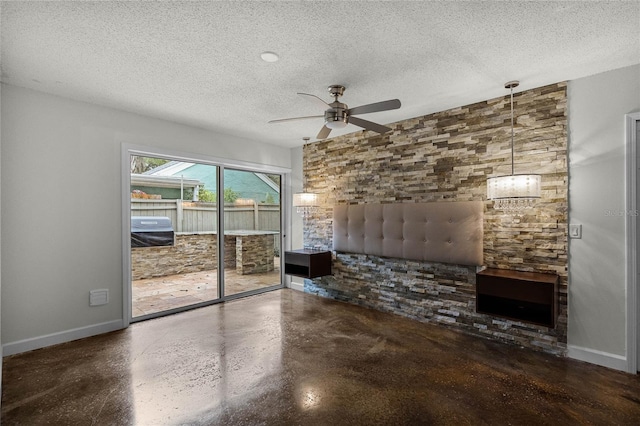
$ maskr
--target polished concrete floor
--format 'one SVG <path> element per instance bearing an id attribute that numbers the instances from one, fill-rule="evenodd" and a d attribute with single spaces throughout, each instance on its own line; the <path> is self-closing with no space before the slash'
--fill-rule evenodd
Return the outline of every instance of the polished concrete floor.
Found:
<path id="1" fill-rule="evenodd" d="M 572 360 L 546 355 L 383 313 L 285 289 L 136 324 L 121 331 L 5 358 L 3 365 L 2 424 L 111 425 L 407 425 L 425 424 L 516 425 L 555 424 L 638 425 L 640 420 L 640 377 Z"/>

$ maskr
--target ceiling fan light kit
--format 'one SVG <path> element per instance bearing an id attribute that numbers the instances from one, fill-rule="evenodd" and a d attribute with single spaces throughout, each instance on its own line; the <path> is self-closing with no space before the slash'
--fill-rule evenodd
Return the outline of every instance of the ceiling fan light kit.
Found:
<path id="1" fill-rule="evenodd" d="M 335 111 L 327 111 L 324 116 L 326 126 L 331 129 L 340 129 L 346 127 L 348 123 L 348 117 L 344 111 L 337 110 Z"/>
<path id="2" fill-rule="evenodd" d="M 515 212 L 533 208 L 535 201 L 541 197 L 541 176 L 537 174 L 514 174 L 514 119 L 513 96 L 513 89 L 519 85 L 519 81 L 510 81 L 505 84 L 505 87 L 511 90 L 511 175 L 492 177 L 487 179 L 487 200 L 494 200 L 494 208 L 500 210 L 507 212 Z"/>
<path id="3" fill-rule="evenodd" d="M 325 124 L 317 135 L 317 139 L 323 139 L 327 138 L 333 129 L 341 129 L 351 124 L 382 134 L 393 129 L 355 116 L 356 115 L 391 110 L 400 108 L 401 104 L 399 100 L 395 99 L 364 105 L 350 109 L 347 104 L 338 101 L 338 98 L 344 94 L 345 86 L 341 85 L 332 85 L 327 88 L 329 92 L 334 98 L 333 103 L 327 103 L 315 95 L 304 93 L 297 94 L 325 109 L 323 116 L 309 116 L 272 120 L 268 123 L 274 123 L 306 119 L 324 117 Z"/>

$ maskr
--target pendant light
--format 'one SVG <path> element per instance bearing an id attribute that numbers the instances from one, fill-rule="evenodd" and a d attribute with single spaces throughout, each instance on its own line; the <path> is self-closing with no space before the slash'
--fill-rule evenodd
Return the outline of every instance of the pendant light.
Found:
<path id="1" fill-rule="evenodd" d="M 307 217 L 312 214 L 318 212 L 318 194 L 314 193 L 306 192 L 299 192 L 293 194 L 292 206 L 296 208 L 296 212 L 304 217 Z M 302 137 L 305 144 L 311 139 L 308 137 Z"/>
<path id="2" fill-rule="evenodd" d="M 494 200 L 494 208 L 508 212 L 515 212 L 532 208 L 536 199 L 540 198 L 541 194 L 541 176 L 537 174 L 514 174 L 514 118 L 513 95 L 513 89 L 519 85 L 519 81 L 510 81 L 505 84 L 505 87 L 511 90 L 511 175 L 492 177 L 487 179 L 487 199 Z"/>
<path id="3" fill-rule="evenodd" d="M 296 209 L 297 213 L 302 215 L 304 217 L 308 216 L 313 213 L 317 212 L 318 208 L 318 198 L 317 194 L 313 193 L 303 192 L 293 194 L 293 205 Z"/>

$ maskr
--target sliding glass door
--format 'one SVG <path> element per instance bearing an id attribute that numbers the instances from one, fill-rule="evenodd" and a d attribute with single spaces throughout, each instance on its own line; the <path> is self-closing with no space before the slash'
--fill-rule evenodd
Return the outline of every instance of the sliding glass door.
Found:
<path id="1" fill-rule="evenodd" d="M 131 292 L 132 319 L 150 316 L 220 299 L 217 276 L 217 211 L 215 199 L 217 166 L 158 158 L 132 155 L 130 180 L 131 198 L 130 206 L 131 218 Z"/>
<path id="2" fill-rule="evenodd" d="M 280 175 L 275 175 L 224 168 L 224 250 L 225 254 L 224 281 L 224 295 L 230 296 L 248 292 L 255 292 L 281 283 L 280 264 L 280 225 L 281 221 L 280 208 Z"/>
<path id="3" fill-rule="evenodd" d="M 159 156 L 130 154 L 130 244 L 130 275 L 131 321 L 137 321 L 205 305 L 246 294 L 252 294 L 281 286 L 280 260 L 281 228 L 281 175 L 226 168 L 223 164 L 211 164 Z M 217 230 L 222 222 L 224 231 L 222 236 Z"/>

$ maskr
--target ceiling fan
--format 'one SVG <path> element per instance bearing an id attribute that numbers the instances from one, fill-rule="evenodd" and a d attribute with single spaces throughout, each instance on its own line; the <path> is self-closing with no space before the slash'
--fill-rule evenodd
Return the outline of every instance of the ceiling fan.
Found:
<path id="1" fill-rule="evenodd" d="M 395 99 L 364 105 L 349 109 L 347 105 L 338 101 L 338 98 L 344 94 L 345 87 L 341 85 L 332 85 L 327 88 L 335 102 L 327 103 L 320 98 L 314 95 L 305 93 L 296 93 L 325 109 L 324 115 L 306 116 L 273 120 L 268 123 L 276 123 L 290 121 L 324 117 L 325 123 L 317 136 L 317 139 L 323 139 L 327 138 L 332 129 L 344 128 L 348 124 L 353 124 L 367 130 L 371 130 L 381 134 L 392 130 L 391 128 L 354 116 L 357 115 L 401 108 L 401 104 L 399 100 Z"/>

